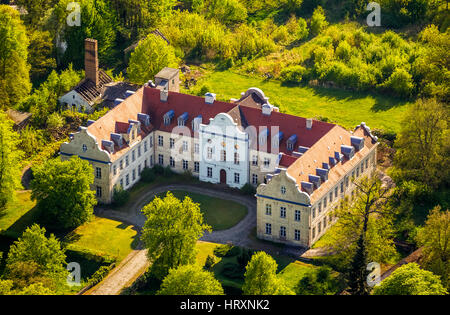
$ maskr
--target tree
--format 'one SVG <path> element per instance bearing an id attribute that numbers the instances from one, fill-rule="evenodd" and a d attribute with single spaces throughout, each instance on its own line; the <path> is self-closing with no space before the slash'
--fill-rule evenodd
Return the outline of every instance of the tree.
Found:
<path id="1" fill-rule="evenodd" d="M 448 154 L 450 151 L 449 129 L 447 125 L 448 112 L 442 104 L 433 99 L 424 100 L 419 98 L 408 110 L 403 121 L 402 128 L 395 143 L 397 149 L 394 160 L 395 171 L 392 173 L 397 182 L 401 182 L 405 180 L 413 180 L 424 183 L 429 187 L 434 188 L 448 181 L 450 176 L 450 157 Z"/>
<path id="2" fill-rule="evenodd" d="M 243 287 L 243 294 L 248 295 L 291 295 L 295 293 L 286 286 L 283 280 L 277 277 L 276 271 L 278 266 L 275 260 L 269 255 L 264 252 L 255 253 L 246 267 L 245 280 Z"/>
<path id="3" fill-rule="evenodd" d="M 191 264 L 195 262 L 195 246 L 197 241 L 203 234 L 205 230 L 211 231 L 211 227 L 205 223 L 198 203 L 194 203 L 191 198 L 186 197 L 181 201 L 168 192 L 163 199 L 157 197 L 142 209 L 147 218 L 143 228 L 141 238 L 145 246 L 148 250 L 147 254 L 148 258 L 152 263 L 151 272 L 157 279 L 163 279 L 168 273 L 171 268 L 175 268 L 181 265 Z"/>
<path id="4" fill-rule="evenodd" d="M 333 277 L 331 268 L 327 267 L 321 267 L 317 270 L 313 270 L 308 272 L 298 283 L 295 289 L 297 295 L 330 295 L 335 293 L 337 285 L 336 281 Z"/>
<path id="5" fill-rule="evenodd" d="M 330 232 L 330 239 L 327 243 L 327 247 L 336 252 L 341 264 L 343 268 L 347 268 L 347 278 L 351 293 L 359 295 L 368 293 L 368 288 L 366 283 L 366 279 L 369 272 L 366 269 L 369 261 L 386 262 L 397 254 L 393 242 L 394 231 L 393 230 L 393 216 L 394 212 L 390 207 L 388 203 L 390 194 L 390 187 L 384 186 L 376 174 L 374 174 L 370 177 L 364 177 L 359 180 L 354 182 L 355 188 L 355 194 L 353 200 L 345 199 L 332 215 L 337 217 L 337 221 Z"/>
<path id="6" fill-rule="evenodd" d="M 428 216 L 424 227 L 419 231 L 418 238 L 418 245 L 423 246 L 422 257 L 422 265 L 427 269 L 440 276 L 443 285 L 448 289 L 450 288 L 450 211 L 447 209 L 446 211 L 442 211 L 439 205 L 432 210 Z"/>
<path id="7" fill-rule="evenodd" d="M 34 1 L 26 0 L 15 0 L 15 4 L 26 9 L 27 13 L 24 17 L 25 20 L 30 27 L 36 27 L 39 23 L 42 17 L 46 15 L 46 11 L 50 9 L 54 5 L 59 1 L 57 0 L 32 0 Z"/>
<path id="8" fill-rule="evenodd" d="M 52 69 L 56 68 L 56 61 L 53 55 L 54 51 L 53 44 L 50 32 L 44 31 L 35 30 L 30 33 L 29 58 L 29 62 L 31 66 L 31 71 L 30 75 L 33 80 L 45 78 L 49 74 Z"/>
<path id="9" fill-rule="evenodd" d="M 160 290 L 156 293 L 159 295 L 223 295 L 224 293 L 223 289 L 219 281 L 215 279 L 213 273 L 203 270 L 197 265 L 185 265 L 169 271 L 169 274 L 164 278 Z"/>
<path id="10" fill-rule="evenodd" d="M 374 288 L 372 294 L 377 295 L 444 295 L 448 293 L 446 289 L 442 285 L 439 276 L 433 274 L 432 272 L 421 269 L 416 263 L 410 263 L 402 266 L 395 270 L 393 273 Z"/>
<path id="11" fill-rule="evenodd" d="M 214 18 L 226 25 L 230 26 L 234 24 L 243 22 L 247 17 L 247 10 L 245 6 L 241 2 L 237 0 L 209 0 L 206 6 L 205 16 L 209 18 Z"/>
<path id="12" fill-rule="evenodd" d="M 13 123 L 5 113 L 0 110 L 0 210 L 4 209 L 8 201 L 10 201 L 13 195 L 15 190 L 21 187 L 20 179 L 21 177 L 21 165 L 20 161 L 21 157 L 21 151 L 17 148 L 19 144 L 19 135 L 12 129 Z"/>
<path id="13" fill-rule="evenodd" d="M 74 156 L 70 160 L 64 161 L 57 159 L 50 160 L 44 164 L 33 168 L 34 179 L 31 183 L 32 193 L 32 198 L 37 200 L 37 206 L 42 214 L 42 219 L 50 224 L 65 228 L 73 228 L 78 226 L 89 220 L 93 212 L 93 207 L 97 202 L 95 194 L 90 188 L 94 180 L 94 176 L 92 166 L 86 161 Z"/>
<path id="14" fill-rule="evenodd" d="M 154 77 L 163 67 L 177 67 L 178 62 L 176 57 L 174 48 L 166 43 L 167 42 L 159 36 L 150 33 L 145 39 L 141 40 L 135 50 L 131 55 L 129 66 L 127 71 L 130 81 L 137 84 L 143 84 Z"/>
<path id="15" fill-rule="evenodd" d="M 384 82 L 378 86 L 382 89 L 389 90 L 387 91 L 392 91 L 394 95 L 406 98 L 410 97 L 414 88 L 414 85 L 412 81 L 412 76 L 409 72 L 402 68 L 396 68 L 389 78 Z"/>
<path id="16" fill-rule="evenodd" d="M 45 235 L 45 228 L 40 228 L 37 224 L 33 224 L 31 227 L 27 228 L 20 238 L 11 245 L 6 262 L 6 273 L 15 286 L 21 289 L 33 283 L 40 283 L 54 290 L 60 289 L 65 282 L 68 273 L 65 267 L 65 263 L 66 256 L 59 242 L 52 233 L 48 239 Z"/>
<path id="17" fill-rule="evenodd" d="M 317 35 L 328 25 L 323 8 L 319 5 L 314 11 L 311 19 L 311 23 L 310 27 L 312 35 Z"/>
<path id="18" fill-rule="evenodd" d="M 16 104 L 30 92 L 31 86 L 29 75 L 28 54 L 27 50 L 29 42 L 25 27 L 20 19 L 19 12 L 7 5 L 0 5 L 0 109 L 12 106 Z"/>
<path id="19" fill-rule="evenodd" d="M 84 42 L 85 38 L 95 38 L 98 42 L 98 52 L 100 63 L 113 63 L 115 60 L 114 56 L 116 52 L 115 45 L 116 33 L 118 22 L 110 1 L 100 0 L 79 0 L 81 15 L 81 25 L 78 27 L 70 26 L 66 23 L 68 16 L 73 13 L 67 10 L 67 4 L 73 0 L 60 0 L 53 12 L 53 16 L 50 20 L 51 26 L 56 25 L 61 29 L 55 30 L 55 34 L 62 34 L 60 42 L 65 42 L 66 48 L 62 53 L 61 63 L 58 64 L 66 65 L 73 63 L 76 69 L 84 67 L 84 55 L 85 51 Z"/>

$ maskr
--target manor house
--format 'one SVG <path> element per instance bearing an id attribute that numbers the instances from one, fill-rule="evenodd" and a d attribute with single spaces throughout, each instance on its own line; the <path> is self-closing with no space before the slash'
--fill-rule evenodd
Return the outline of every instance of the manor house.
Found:
<path id="1" fill-rule="evenodd" d="M 75 155 L 90 162 L 95 176 L 93 187 L 100 202 L 111 203 L 115 185 L 128 189 L 138 182 L 143 169 L 158 164 L 179 173 L 188 172 L 202 181 L 239 188 L 248 183 L 257 188 L 257 234 L 259 238 L 306 247 L 311 246 L 333 222 L 330 212 L 345 195 L 353 196 L 353 179 L 375 170 L 377 139 L 363 122 L 351 132 L 335 124 L 280 113 L 259 88 L 250 88 L 237 98 L 227 102 L 218 101 L 212 92 L 202 97 L 179 93 L 179 69 L 164 68 L 157 76 L 135 92 L 128 91 L 126 97 L 115 102 L 115 107 L 97 121 L 89 121 L 87 125 L 71 136 L 70 142 L 61 145 L 60 154 L 63 160 Z"/>

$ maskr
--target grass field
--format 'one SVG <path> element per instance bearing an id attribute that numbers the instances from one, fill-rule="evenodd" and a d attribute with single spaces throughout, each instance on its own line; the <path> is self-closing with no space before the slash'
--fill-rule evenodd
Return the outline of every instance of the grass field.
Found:
<path id="1" fill-rule="evenodd" d="M 115 257 L 118 262 L 125 258 L 137 245 L 138 241 L 138 235 L 136 230 L 131 226 L 117 221 L 96 217 L 90 222 L 84 224 L 65 237 L 64 241 L 69 243 L 68 248 L 69 249 L 85 248 L 99 255 L 106 255 Z"/>
<path id="2" fill-rule="evenodd" d="M 258 87 L 263 91 L 273 105 L 279 106 L 281 111 L 294 115 L 313 118 L 324 117 L 347 128 L 352 128 L 364 121 L 370 128 L 399 132 L 401 122 L 409 103 L 380 95 L 374 95 L 335 89 L 317 88 L 302 86 L 291 87 L 283 85 L 277 80 L 267 81 L 259 78 L 246 76 L 227 71 L 217 72 L 208 72 L 197 84 L 197 88 L 206 85 L 216 94 L 218 99 L 228 101 L 232 98 L 239 98 L 241 93 L 252 87 Z"/>
<path id="3" fill-rule="evenodd" d="M 239 222 L 246 216 L 248 211 L 246 207 L 238 203 L 229 200 L 225 200 L 195 193 L 184 191 L 176 191 L 172 191 L 173 195 L 181 200 L 186 196 L 188 196 L 195 202 L 200 204 L 201 212 L 203 213 L 205 221 L 210 225 L 211 225 L 213 230 L 223 230 L 231 228 Z M 162 198 L 167 194 L 165 193 L 157 195 Z"/>
<path id="4" fill-rule="evenodd" d="M 36 220 L 37 214 L 36 202 L 31 199 L 31 191 L 21 191 L 16 193 L 16 197 L 13 201 L 8 204 L 6 209 L 0 212 L 0 233 L 9 237 L 15 238 L 19 237 L 26 228 L 31 225 Z"/>

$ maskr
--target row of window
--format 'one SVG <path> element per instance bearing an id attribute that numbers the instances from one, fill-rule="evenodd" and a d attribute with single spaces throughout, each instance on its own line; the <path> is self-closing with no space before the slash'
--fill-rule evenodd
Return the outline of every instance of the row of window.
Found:
<path id="1" fill-rule="evenodd" d="M 140 158 L 142 154 L 142 145 L 144 154 L 148 151 L 148 147 L 153 147 L 153 142 L 152 137 L 149 137 L 149 140 L 143 140 L 142 143 L 137 146 L 137 149 L 133 149 L 131 152 L 131 163 L 135 162 L 136 158 L 136 154 L 138 159 L 139 158 Z M 119 170 L 122 170 L 130 165 L 129 157 L 128 153 L 124 158 L 119 161 Z M 117 175 L 117 165 L 113 165 L 113 175 Z M 147 160 L 146 159 L 145 164 L 147 164 Z M 96 178 L 100 178 L 102 177 L 98 177 Z"/>
<path id="2" fill-rule="evenodd" d="M 280 238 L 282 239 L 286 239 L 286 227 L 284 226 L 280 226 L 279 235 Z M 265 226 L 265 234 L 268 235 L 272 235 L 272 224 L 268 223 L 266 223 Z M 296 241 L 300 241 L 300 234 L 301 236 L 300 230 L 296 229 L 294 231 L 294 240 Z"/>
<path id="3" fill-rule="evenodd" d="M 295 210 L 294 213 L 294 220 L 298 222 L 300 222 L 301 218 L 301 211 L 299 210 Z M 282 206 L 280 208 L 280 218 L 286 218 L 286 214 L 287 212 L 286 207 Z M 273 215 L 272 214 L 272 205 L 270 204 L 266 204 L 266 210 L 265 214 L 269 216 Z"/>
<path id="4" fill-rule="evenodd" d="M 183 159 L 182 162 L 182 166 L 183 170 L 188 170 L 189 168 L 189 161 Z M 162 166 L 164 166 L 164 156 L 163 154 L 159 154 L 158 157 L 158 164 Z M 169 158 L 169 166 L 173 168 L 176 167 L 176 163 L 175 159 L 171 156 Z M 194 162 L 194 172 L 198 173 L 199 171 L 199 162 Z"/>
<path id="5" fill-rule="evenodd" d="M 312 238 L 313 240 L 316 236 L 316 228 L 317 226 L 317 235 L 320 235 L 322 231 L 322 226 L 324 231 L 325 230 L 327 225 L 327 217 L 325 216 L 322 221 L 319 221 L 316 227 L 313 227 L 312 230 Z"/>

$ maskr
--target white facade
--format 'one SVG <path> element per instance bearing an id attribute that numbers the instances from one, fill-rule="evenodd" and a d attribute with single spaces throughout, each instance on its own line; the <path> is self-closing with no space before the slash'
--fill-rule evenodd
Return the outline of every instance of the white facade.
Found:
<path id="1" fill-rule="evenodd" d="M 60 104 L 64 106 L 68 109 L 72 109 L 81 112 L 92 112 L 92 106 L 78 93 L 74 90 L 72 90 L 59 98 L 59 100 Z"/>
<path id="2" fill-rule="evenodd" d="M 229 115 L 225 113 L 220 113 L 210 120 L 209 125 L 204 124 L 200 124 L 199 134 L 200 154 L 200 165 L 199 180 L 214 183 L 225 183 L 231 187 L 241 188 L 244 185 L 249 182 L 249 141 L 248 134 L 241 130 Z"/>

